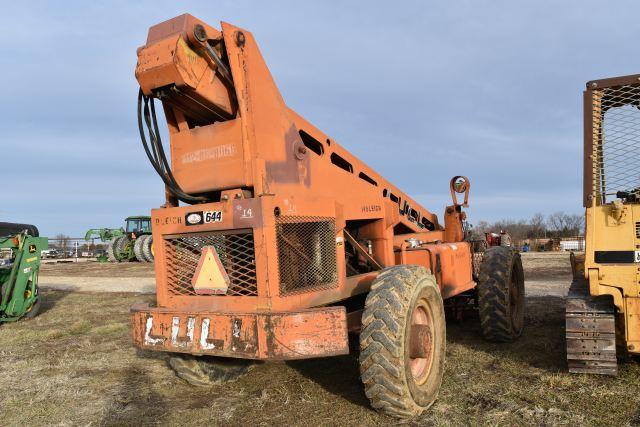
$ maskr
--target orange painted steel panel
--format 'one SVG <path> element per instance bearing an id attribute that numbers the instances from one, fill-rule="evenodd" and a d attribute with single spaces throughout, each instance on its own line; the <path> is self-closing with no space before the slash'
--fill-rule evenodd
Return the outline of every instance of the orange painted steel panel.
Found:
<path id="1" fill-rule="evenodd" d="M 149 45 L 157 42 L 167 37 L 178 34 L 183 34 L 192 29 L 194 25 L 198 24 L 203 26 L 209 36 L 216 39 L 221 37 L 221 33 L 217 30 L 204 22 L 189 14 L 183 14 L 150 27 L 146 43 Z"/>
<path id="2" fill-rule="evenodd" d="M 206 60 L 191 48 L 181 35 L 175 35 L 147 47 L 140 49 L 138 53 L 138 64 L 136 70 L 136 76 L 144 93 L 151 93 L 152 89 L 163 87 L 175 84 L 177 89 L 188 90 L 192 96 L 196 96 L 200 102 L 209 103 L 224 112 L 230 115 L 234 113 L 234 108 L 225 86 L 215 75 Z"/>
<path id="3" fill-rule="evenodd" d="M 180 86 L 189 85 L 195 88 L 207 65 L 205 61 L 201 60 L 196 64 L 190 67 L 189 71 L 175 67 L 173 54 L 176 52 L 179 41 L 183 40 L 178 34 L 166 39 L 142 49 L 138 53 L 138 64 L 136 69 L 136 73 L 140 86 L 146 93 L 150 93 L 152 89 L 173 84 Z"/>
<path id="4" fill-rule="evenodd" d="M 171 147 L 173 173 L 177 181 L 186 192 L 197 193 L 215 190 L 228 189 L 251 186 L 252 182 L 247 182 L 245 178 L 248 174 L 244 167 L 251 167 L 245 163 L 241 124 L 239 120 L 224 121 L 176 133 L 173 137 Z"/>
<path id="5" fill-rule="evenodd" d="M 201 311 L 177 311 L 159 308 L 152 308 L 144 304 L 132 306 L 133 340 L 135 345 L 141 348 L 152 350 L 253 359 L 288 360 L 349 354 L 346 314 L 344 307 L 331 307 L 285 312 L 251 313 L 213 313 Z"/>
<path id="6" fill-rule="evenodd" d="M 472 281 L 472 261 L 469 243 L 465 242 L 457 243 L 445 243 L 424 245 L 423 247 L 407 249 L 404 254 L 400 253 L 397 254 L 397 264 L 411 264 L 420 265 L 430 269 L 435 276 L 444 299 L 453 296 L 475 287 L 475 282 Z"/>

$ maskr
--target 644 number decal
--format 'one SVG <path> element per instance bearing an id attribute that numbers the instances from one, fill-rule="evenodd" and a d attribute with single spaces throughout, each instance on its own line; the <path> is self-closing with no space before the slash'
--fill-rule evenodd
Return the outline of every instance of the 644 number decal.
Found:
<path id="1" fill-rule="evenodd" d="M 220 211 L 205 211 L 204 214 L 204 221 L 205 223 L 216 222 L 221 222 L 222 220 L 222 212 Z"/>
<path id="2" fill-rule="evenodd" d="M 185 221 L 188 226 L 199 225 L 207 223 L 220 222 L 222 221 L 222 211 L 197 211 L 185 214 Z"/>

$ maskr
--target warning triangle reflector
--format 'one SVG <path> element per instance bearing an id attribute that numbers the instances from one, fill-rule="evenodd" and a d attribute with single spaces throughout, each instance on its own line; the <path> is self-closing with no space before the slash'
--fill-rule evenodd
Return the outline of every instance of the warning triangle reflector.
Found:
<path id="1" fill-rule="evenodd" d="M 202 250 L 198 265 L 194 274 L 191 282 L 194 289 L 197 294 L 209 295 L 214 294 L 226 294 L 230 281 L 227 273 L 221 262 L 217 252 L 213 246 L 205 246 Z"/>

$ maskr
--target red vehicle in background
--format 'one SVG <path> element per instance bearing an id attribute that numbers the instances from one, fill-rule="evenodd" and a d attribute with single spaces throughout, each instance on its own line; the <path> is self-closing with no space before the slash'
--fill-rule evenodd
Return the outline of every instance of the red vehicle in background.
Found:
<path id="1" fill-rule="evenodd" d="M 491 232 L 489 233 L 485 233 L 486 242 L 488 247 L 495 246 L 512 246 L 512 240 L 510 234 L 503 230 L 498 233 Z"/>

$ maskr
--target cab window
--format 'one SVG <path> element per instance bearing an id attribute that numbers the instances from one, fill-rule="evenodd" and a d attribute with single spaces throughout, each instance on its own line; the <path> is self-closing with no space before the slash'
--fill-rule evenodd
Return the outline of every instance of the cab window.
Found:
<path id="1" fill-rule="evenodd" d="M 138 220 L 131 220 L 127 221 L 127 227 L 126 231 L 129 233 L 135 232 L 136 231 L 140 229 L 140 221 Z"/>

